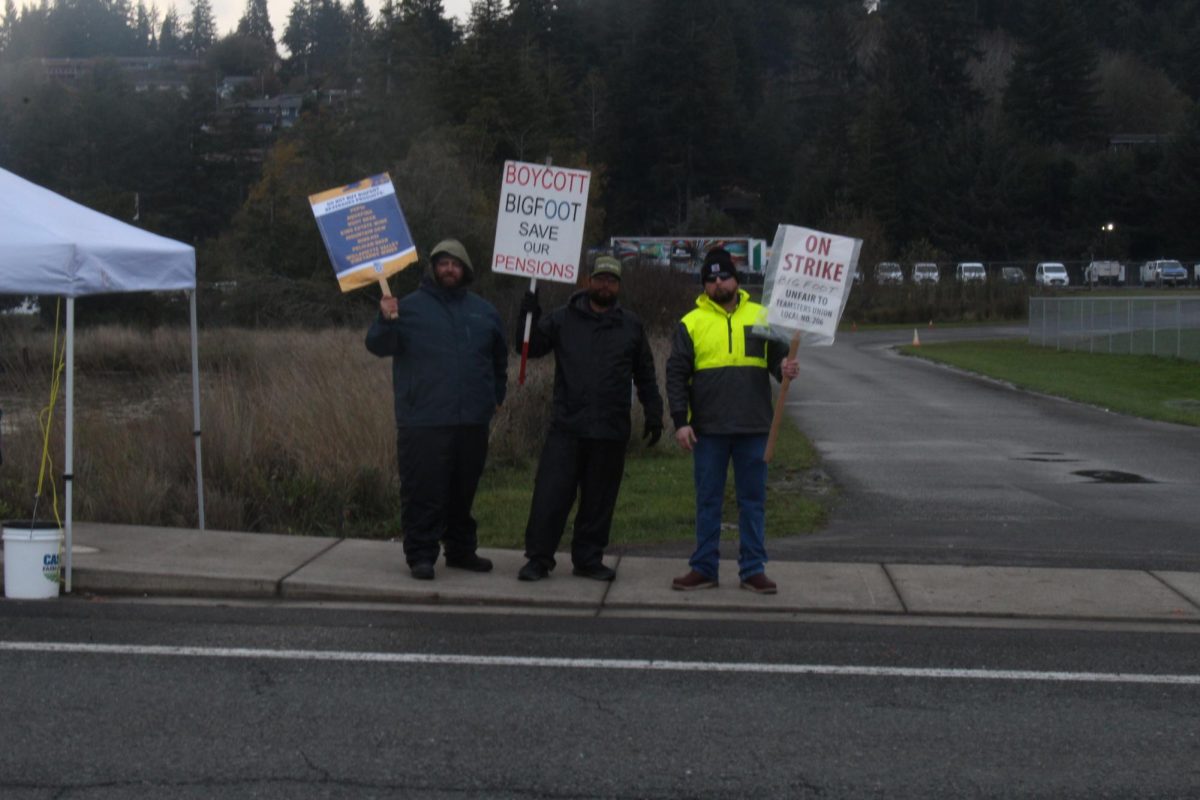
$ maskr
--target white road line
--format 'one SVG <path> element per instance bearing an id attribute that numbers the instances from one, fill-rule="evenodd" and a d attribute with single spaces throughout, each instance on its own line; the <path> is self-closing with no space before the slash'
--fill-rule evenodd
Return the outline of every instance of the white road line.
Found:
<path id="1" fill-rule="evenodd" d="M 928 679 L 1147 684 L 1200 686 L 1200 675 L 970 669 L 738 662 L 714 662 L 643 659 L 607 659 L 492 656 L 449 654 L 295 650 L 45 642 L 0 642 L 0 652 L 61 653 L 115 655 L 348 662 L 388 664 L 619 670 L 666 671 L 792 675 L 891 677 Z"/>

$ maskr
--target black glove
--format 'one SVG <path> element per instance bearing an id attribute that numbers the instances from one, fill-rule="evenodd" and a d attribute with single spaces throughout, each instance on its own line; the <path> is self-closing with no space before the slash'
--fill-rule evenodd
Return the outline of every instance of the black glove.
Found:
<path id="1" fill-rule="evenodd" d="M 541 310 L 536 292 L 526 291 L 522 298 L 519 311 L 522 318 L 530 314 L 536 317 L 540 316 Z"/>
<path id="2" fill-rule="evenodd" d="M 645 426 L 643 437 L 646 441 L 646 447 L 652 447 L 657 444 L 660 439 L 663 432 L 663 427 L 661 423 L 648 421 Z"/>

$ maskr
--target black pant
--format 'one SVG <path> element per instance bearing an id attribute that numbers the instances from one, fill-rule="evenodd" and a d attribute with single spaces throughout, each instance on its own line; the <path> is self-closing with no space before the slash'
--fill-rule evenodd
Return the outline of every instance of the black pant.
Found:
<path id="1" fill-rule="evenodd" d="M 407 427 L 398 429 L 397 448 L 401 487 L 401 519 L 404 551 L 409 565 L 424 561 L 436 561 L 441 540 L 448 558 L 464 557 L 474 553 L 477 547 L 477 527 L 471 509 L 487 453 L 488 429 L 486 425 L 475 426 Z"/>
<path id="2" fill-rule="evenodd" d="M 623 474 L 626 442 L 583 438 L 552 432 L 547 437 L 540 459 L 525 537 L 527 558 L 539 561 L 551 569 L 555 564 L 554 555 L 562 538 L 567 518 L 578 493 L 579 503 L 575 518 L 571 552 L 573 565 L 583 567 L 598 565 L 608 544 L 613 514 Z"/>

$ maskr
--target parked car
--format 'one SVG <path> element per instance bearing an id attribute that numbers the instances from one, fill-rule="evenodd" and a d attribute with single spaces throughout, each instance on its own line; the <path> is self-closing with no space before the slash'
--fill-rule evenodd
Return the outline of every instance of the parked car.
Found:
<path id="1" fill-rule="evenodd" d="M 1084 283 L 1091 285 L 1100 284 L 1123 285 L 1125 281 L 1125 267 L 1117 261 L 1091 261 L 1085 269 L 1084 274 Z"/>
<path id="2" fill-rule="evenodd" d="M 1000 271 L 1000 278 L 1003 283 L 1014 285 L 1020 285 L 1026 283 L 1026 274 L 1020 267 L 1002 267 Z"/>
<path id="3" fill-rule="evenodd" d="M 1140 272 L 1141 282 L 1145 285 L 1169 285 L 1174 286 L 1187 285 L 1188 281 L 1187 271 L 1178 260 L 1163 260 L 1146 261 L 1142 266 Z"/>
<path id="4" fill-rule="evenodd" d="M 1069 285 L 1069 277 L 1065 266 L 1060 262 L 1039 262 L 1035 268 L 1034 281 L 1036 286 L 1045 287 L 1065 287 Z"/>
<path id="5" fill-rule="evenodd" d="M 1194 285 L 1200 286 L 1200 263 L 1194 264 Z"/>
<path id="6" fill-rule="evenodd" d="M 961 283 L 986 282 L 987 276 L 986 270 L 983 264 L 979 262 L 961 262 L 956 265 L 956 279 Z"/>
<path id="7" fill-rule="evenodd" d="M 913 268 L 912 279 L 914 284 L 937 284 L 940 276 L 936 263 L 930 262 L 919 262 L 914 264 Z"/>
<path id="8" fill-rule="evenodd" d="M 875 269 L 875 276 L 877 284 L 882 285 L 899 285 L 903 283 L 904 279 L 903 273 L 900 264 L 896 262 L 880 262 Z"/>

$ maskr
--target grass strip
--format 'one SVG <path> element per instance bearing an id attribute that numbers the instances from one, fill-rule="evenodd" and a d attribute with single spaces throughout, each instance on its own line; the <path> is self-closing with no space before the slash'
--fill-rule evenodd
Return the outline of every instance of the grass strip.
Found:
<path id="1" fill-rule="evenodd" d="M 612 529 L 611 545 L 691 541 L 694 536 L 694 490 L 691 455 L 678 447 L 668 431 L 656 448 L 635 448 L 628 456 Z M 780 432 L 768 479 L 767 512 L 768 537 L 812 532 L 825 520 L 826 508 L 822 500 L 799 491 L 804 473 L 817 463 L 816 452 L 792 422 L 785 420 Z M 499 467 L 485 471 L 474 504 L 481 546 L 521 549 L 524 544 L 524 533 L 537 465 L 532 463 L 517 467 Z M 723 520 L 733 526 L 726 535 L 736 539 L 736 504 L 731 473 L 726 488 Z M 564 548 L 570 540 L 573 515 L 563 536 Z"/>
<path id="2" fill-rule="evenodd" d="M 1090 404 L 1112 411 L 1150 419 L 1200 427 L 1200 367 L 1194 361 L 1145 355 L 1096 354 L 1052 349 L 1029 344 L 1022 340 L 943 343 L 901 347 L 901 352 L 1003 380 L 1022 388 Z"/>

